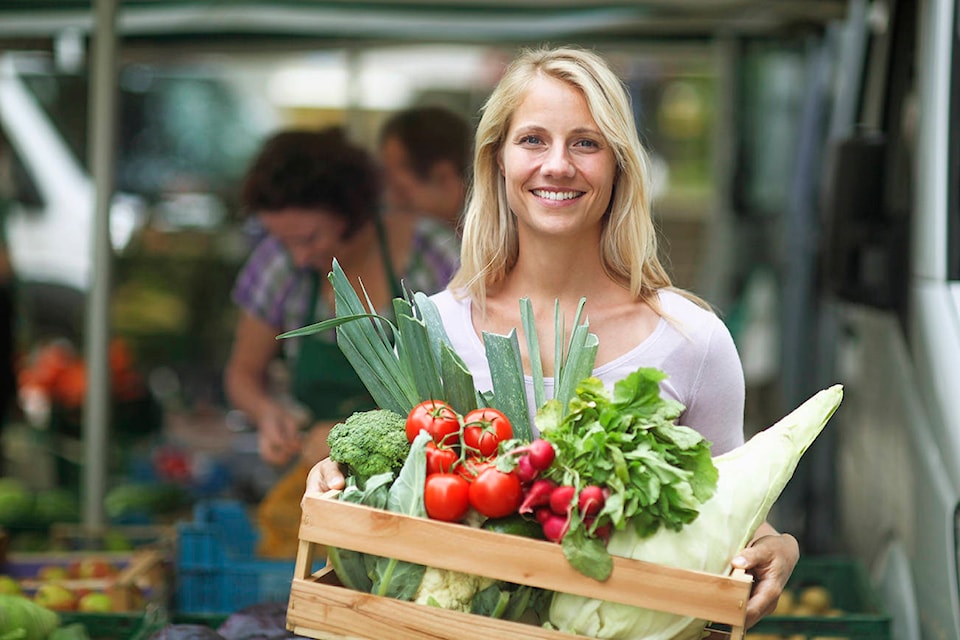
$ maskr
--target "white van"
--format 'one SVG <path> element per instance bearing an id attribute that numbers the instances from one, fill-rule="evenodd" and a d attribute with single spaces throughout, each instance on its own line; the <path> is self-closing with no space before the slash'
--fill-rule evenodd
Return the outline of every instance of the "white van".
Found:
<path id="1" fill-rule="evenodd" d="M 825 241 L 818 329 L 825 367 L 845 386 L 845 400 L 834 421 L 838 532 L 842 548 L 866 561 L 893 619 L 896 640 L 954 640 L 960 637 L 960 269 L 960 36 L 956 0 L 888 0 L 851 4 L 857 9 L 841 61 L 841 89 L 836 96 L 835 132 L 826 173 L 823 208 Z"/>
<path id="2" fill-rule="evenodd" d="M 42 327 L 56 334 L 76 337 L 83 324 L 82 300 L 90 286 L 94 190 L 88 166 L 88 75 L 85 69 L 63 70 L 49 52 L 0 52 L 0 155 L 6 164 L 4 234 L 31 329 Z M 274 122 L 272 114 L 248 93 L 236 90 L 223 70 L 194 65 L 128 63 L 122 66 L 119 78 L 116 165 L 116 192 L 109 219 L 113 250 L 122 251 L 147 222 L 158 229 L 198 228 L 216 230 L 234 208 L 238 181 L 250 157 Z"/>

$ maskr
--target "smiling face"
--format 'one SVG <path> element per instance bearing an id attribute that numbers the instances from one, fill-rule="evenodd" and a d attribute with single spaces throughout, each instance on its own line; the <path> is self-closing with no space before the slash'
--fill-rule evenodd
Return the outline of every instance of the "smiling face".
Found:
<path id="1" fill-rule="evenodd" d="M 513 114 L 500 157 L 500 168 L 504 176 L 507 201 L 517 220 L 521 235 L 530 231 L 556 236 L 582 237 L 586 232 L 599 237 L 602 217 L 610 204 L 616 172 L 616 160 L 592 115 L 582 93 L 570 85 L 551 77 L 539 76 L 530 83 L 525 97 Z"/>
<path id="2" fill-rule="evenodd" d="M 283 209 L 260 215 L 260 220 L 267 231 L 284 245 L 297 267 L 324 270 L 329 269 L 336 252 L 342 245 L 342 240 L 347 227 L 346 220 L 326 210 L 317 210 L 293 207 Z"/>

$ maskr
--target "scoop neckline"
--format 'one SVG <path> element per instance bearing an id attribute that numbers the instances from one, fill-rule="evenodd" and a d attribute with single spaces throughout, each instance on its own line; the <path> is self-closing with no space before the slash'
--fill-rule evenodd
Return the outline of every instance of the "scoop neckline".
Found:
<path id="1" fill-rule="evenodd" d="M 638 344 L 626 352 L 603 364 L 593 368 L 593 375 L 602 375 L 611 370 L 618 368 L 625 362 L 633 359 L 651 347 L 666 329 L 667 321 L 661 314 L 654 330 Z M 466 295 L 461 306 L 462 312 L 465 316 L 465 320 L 470 329 L 469 334 L 472 347 L 482 354 L 486 353 L 485 346 L 472 321 L 472 298 Z M 553 386 L 555 380 L 554 376 L 544 376 L 544 385 Z M 530 383 L 534 376 L 524 373 L 524 379 Z M 657 294 L 662 306 L 663 302 L 661 292 L 657 291 Z"/>

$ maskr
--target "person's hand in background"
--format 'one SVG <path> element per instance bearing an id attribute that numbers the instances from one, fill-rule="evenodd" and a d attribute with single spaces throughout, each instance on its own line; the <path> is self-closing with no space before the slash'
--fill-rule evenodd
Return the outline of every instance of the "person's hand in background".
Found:
<path id="1" fill-rule="evenodd" d="M 266 410 L 257 418 L 258 447 L 262 459 L 271 464 L 278 465 L 285 465 L 301 452 L 303 443 L 300 427 L 302 420 L 294 414 L 277 406 Z"/>

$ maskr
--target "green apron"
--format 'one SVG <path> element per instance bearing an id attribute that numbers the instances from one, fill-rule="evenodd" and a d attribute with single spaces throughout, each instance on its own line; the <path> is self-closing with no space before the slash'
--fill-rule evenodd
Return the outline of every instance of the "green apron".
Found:
<path id="1" fill-rule="evenodd" d="M 293 375 L 292 390 L 296 399 L 310 410 L 314 420 L 342 420 L 355 412 L 377 408 L 375 402 L 336 343 L 322 340 L 320 334 L 301 338 Z M 376 221 L 379 247 L 386 269 L 386 273 L 394 298 L 402 296 L 399 282 L 394 273 L 385 231 L 382 221 L 377 216 Z M 315 270 L 311 275 L 311 293 L 309 302 L 307 324 L 319 321 L 316 317 L 316 308 L 322 280 Z"/>

